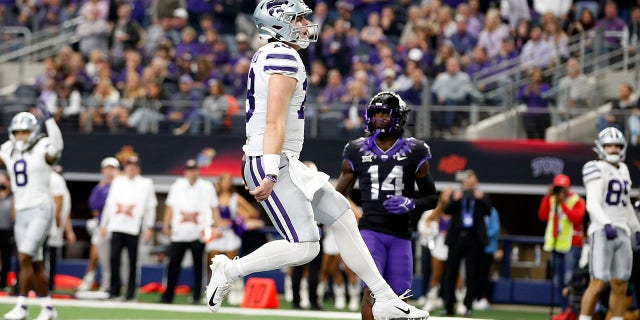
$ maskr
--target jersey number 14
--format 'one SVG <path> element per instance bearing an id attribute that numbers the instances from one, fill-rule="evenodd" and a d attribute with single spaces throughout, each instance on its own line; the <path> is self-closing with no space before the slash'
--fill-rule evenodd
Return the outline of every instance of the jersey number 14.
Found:
<path id="1" fill-rule="evenodd" d="M 380 182 L 379 169 L 379 165 L 373 165 L 369 167 L 368 172 L 370 174 L 371 184 L 371 199 L 375 200 L 379 199 L 380 191 L 394 191 L 394 195 L 401 195 L 404 188 L 403 177 L 403 166 L 394 166 L 390 173 L 385 177 L 381 184 Z"/>

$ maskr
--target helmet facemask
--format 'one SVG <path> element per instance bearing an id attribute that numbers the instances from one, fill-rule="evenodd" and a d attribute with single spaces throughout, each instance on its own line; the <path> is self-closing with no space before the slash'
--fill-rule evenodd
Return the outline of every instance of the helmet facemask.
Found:
<path id="1" fill-rule="evenodd" d="M 20 112 L 13 118 L 9 127 L 9 138 L 13 145 L 16 150 L 22 152 L 27 150 L 37 141 L 39 132 L 39 125 L 34 115 L 30 113 L 26 112 Z M 17 138 L 14 133 L 20 131 L 26 131 L 30 133 L 26 141 Z"/>
<path id="2" fill-rule="evenodd" d="M 625 159 L 627 143 L 625 138 L 621 131 L 612 127 L 608 127 L 610 128 L 606 128 L 599 133 L 598 137 L 595 141 L 595 146 L 593 149 L 598 155 L 600 159 L 608 162 L 614 165 L 621 161 Z M 620 152 L 618 153 L 611 154 L 604 150 L 606 145 L 616 145 L 620 146 Z"/>
<path id="3" fill-rule="evenodd" d="M 409 110 L 403 100 L 397 94 L 390 92 L 382 92 L 375 95 L 371 100 L 364 115 L 365 131 L 368 135 L 385 136 L 400 136 L 404 131 L 403 127 L 406 123 L 407 117 Z M 384 120 L 379 118 L 375 118 L 374 115 L 381 112 L 389 115 L 388 120 Z"/>
<path id="4" fill-rule="evenodd" d="M 319 35 L 319 26 L 316 24 L 309 24 L 305 26 L 297 26 L 296 23 L 299 17 L 306 17 L 313 12 L 303 1 L 297 0 L 263 0 L 257 7 L 254 13 L 255 22 L 261 38 L 267 40 L 272 38 L 294 44 L 302 48 L 307 48 L 311 42 L 317 42 Z"/>

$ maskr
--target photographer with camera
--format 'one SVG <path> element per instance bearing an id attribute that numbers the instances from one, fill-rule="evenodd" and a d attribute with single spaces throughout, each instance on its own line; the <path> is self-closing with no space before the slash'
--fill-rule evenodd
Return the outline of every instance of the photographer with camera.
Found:
<path id="1" fill-rule="evenodd" d="M 551 253 L 554 293 L 562 293 L 562 304 L 563 308 L 567 306 L 568 285 L 571 280 L 573 271 L 577 267 L 581 254 L 583 242 L 583 234 L 582 221 L 585 211 L 585 203 L 582 197 L 570 190 L 571 183 L 569 177 L 564 174 L 559 174 L 554 177 L 546 195 L 541 200 L 538 211 L 538 216 L 541 221 L 546 221 L 547 223 L 544 239 L 544 250 Z"/>
<path id="2" fill-rule="evenodd" d="M 461 187 L 453 192 L 444 211 L 452 216 L 445 243 L 449 248 L 448 258 L 445 269 L 445 304 L 446 310 L 445 315 L 453 315 L 455 302 L 455 286 L 461 261 L 464 257 L 465 263 L 467 291 L 464 300 L 465 311 L 463 316 L 470 316 L 472 311 L 472 303 L 477 294 L 479 280 L 478 265 L 488 242 L 485 219 L 491 212 L 491 206 L 483 191 L 478 188 L 479 182 L 477 176 L 473 170 L 467 170 L 456 173 L 456 179 L 461 183 Z"/>

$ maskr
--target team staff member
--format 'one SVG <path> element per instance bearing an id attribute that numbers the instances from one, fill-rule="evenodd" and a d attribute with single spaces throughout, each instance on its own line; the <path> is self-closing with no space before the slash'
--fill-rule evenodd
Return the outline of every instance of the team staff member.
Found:
<path id="1" fill-rule="evenodd" d="M 193 258 L 193 303 L 199 303 L 202 289 L 202 281 L 204 246 L 200 236 L 204 229 L 212 225 L 213 221 L 213 213 L 217 210 L 218 204 L 217 196 L 212 184 L 200 178 L 199 166 L 195 160 L 191 159 L 185 163 L 184 177 L 176 180 L 172 185 L 168 194 L 163 222 L 163 233 L 170 237 L 171 242 L 168 249 L 169 262 L 166 277 L 167 281 L 166 288 L 161 298 L 162 303 L 173 303 L 175 289 L 181 269 L 181 264 L 186 250 L 190 250 Z"/>
<path id="2" fill-rule="evenodd" d="M 140 175 L 141 171 L 138 156 L 131 156 L 125 162 L 124 175 L 116 177 L 113 181 L 108 194 L 103 213 L 103 218 L 101 222 L 103 237 L 108 232 L 112 232 L 110 254 L 111 280 L 109 293 L 111 298 L 120 297 L 121 282 L 120 269 L 122 251 L 126 248 L 128 253 L 129 261 L 129 275 L 125 300 L 130 301 L 135 298 L 138 248 L 139 237 L 142 229 L 142 240 L 146 242 L 150 241 L 153 235 L 153 226 L 155 221 L 157 201 L 153 183 L 149 178 L 145 178 Z"/>
<path id="3" fill-rule="evenodd" d="M 60 217 L 60 225 L 53 224 L 49 232 L 49 236 L 47 240 L 48 252 L 49 290 L 54 290 L 54 282 L 56 271 L 56 267 L 58 259 L 61 255 L 65 237 L 69 244 L 75 243 L 76 237 L 71 224 L 70 214 L 71 210 L 71 197 L 64 178 L 62 175 L 62 167 L 57 165 L 51 175 L 51 190 L 54 202 L 55 215 Z"/>

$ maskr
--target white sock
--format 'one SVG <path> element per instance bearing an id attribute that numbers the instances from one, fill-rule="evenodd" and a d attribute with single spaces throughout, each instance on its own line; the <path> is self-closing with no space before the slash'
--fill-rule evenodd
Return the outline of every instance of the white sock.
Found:
<path id="1" fill-rule="evenodd" d="M 227 264 L 225 271 L 227 278 L 233 281 L 237 280 L 247 275 L 257 272 L 279 269 L 283 267 L 304 264 L 312 260 L 319 253 L 320 247 L 319 242 L 310 242 L 292 243 L 285 240 L 274 240 L 266 243 L 250 254 L 239 259 L 233 260 Z"/>
<path id="2" fill-rule="evenodd" d="M 578 320 L 592 320 L 592 316 L 586 315 L 582 315 L 582 314 L 580 315 Z"/>
<path id="3" fill-rule="evenodd" d="M 52 309 L 52 301 L 50 296 L 46 296 L 42 297 L 38 297 L 38 299 L 40 302 L 40 304 L 43 309 L 45 308 Z"/>
<path id="4" fill-rule="evenodd" d="M 611 317 L 610 320 L 623 320 L 623 317 L 617 316 L 615 317 Z"/>
<path id="5" fill-rule="evenodd" d="M 354 214 L 349 208 L 344 214 L 333 223 L 330 227 L 335 237 L 339 250 L 341 256 L 346 265 L 352 270 L 365 282 L 372 292 L 374 296 L 395 295 L 378 270 L 376 265 L 371 255 L 358 230 Z"/>
<path id="6" fill-rule="evenodd" d="M 27 309 L 27 296 L 23 295 L 19 295 L 17 299 L 17 305 L 23 307 L 25 309 Z"/>

